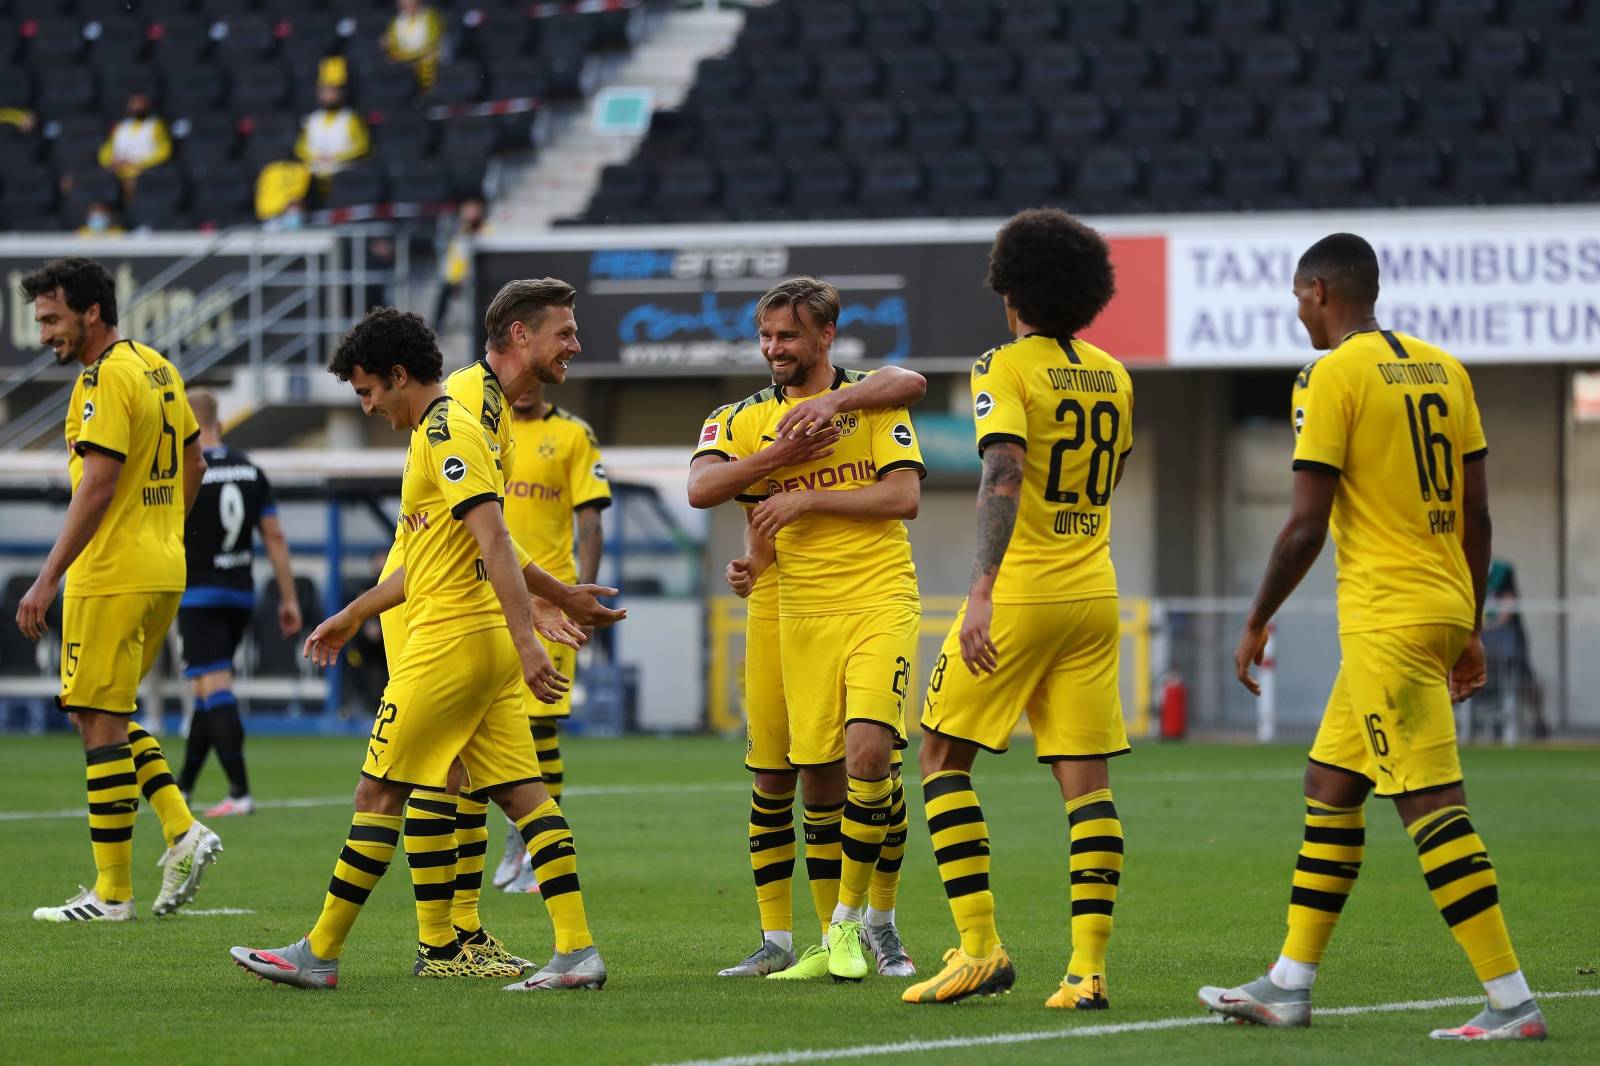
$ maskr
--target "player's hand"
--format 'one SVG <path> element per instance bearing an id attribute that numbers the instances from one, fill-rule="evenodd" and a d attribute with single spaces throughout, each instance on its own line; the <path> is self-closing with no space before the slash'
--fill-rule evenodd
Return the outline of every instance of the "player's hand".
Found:
<path id="1" fill-rule="evenodd" d="M 559 607 L 539 597 L 532 597 L 533 608 L 534 628 L 544 639 L 578 649 L 589 639 L 583 629 L 571 621 L 564 615 Z"/>
<path id="2" fill-rule="evenodd" d="M 557 604 L 569 619 L 580 626 L 589 627 L 608 627 L 626 618 L 626 610 L 607 607 L 599 601 L 601 597 L 612 597 L 617 595 L 618 589 L 592 584 L 569 585 Z"/>
<path id="3" fill-rule="evenodd" d="M 320 667 L 329 667 L 335 664 L 342 649 L 359 627 L 359 623 L 342 611 L 332 616 L 316 627 L 303 644 L 303 657 Z"/>
<path id="4" fill-rule="evenodd" d="M 748 598 L 753 589 L 756 578 L 753 568 L 752 560 L 747 556 L 733 559 L 728 564 L 725 570 L 725 579 L 731 590 L 741 598 Z"/>
<path id="5" fill-rule="evenodd" d="M 303 620 L 300 608 L 297 601 L 290 600 L 280 603 L 278 611 L 278 622 L 282 636 L 286 639 L 303 629 Z"/>
<path id="6" fill-rule="evenodd" d="M 998 654 L 990 634 L 993 609 L 992 599 L 969 597 L 959 635 L 959 640 L 963 662 L 975 677 L 981 672 L 993 674 L 998 666 Z"/>
<path id="7" fill-rule="evenodd" d="M 1457 702 L 1467 699 L 1486 685 L 1487 675 L 1485 655 L 1480 635 L 1473 633 L 1451 670 L 1449 677 L 1450 700 Z"/>
<path id="8" fill-rule="evenodd" d="M 776 440 L 763 449 L 763 454 L 768 455 L 781 466 L 790 466 L 818 460 L 832 454 L 833 445 L 837 443 L 841 435 L 837 425 L 828 422 L 808 432 L 793 436 L 785 436 L 780 432 Z"/>
<path id="9" fill-rule="evenodd" d="M 1237 679 L 1252 695 L 1259 696 L 1261 690 L 1257 679 L 1250 674 L 1251 665 L 1259 666 L 1262 662 L 1268 637 L 1267 625 L 1254 625 L 1247 619 L 1234 655 Z"/>
<path id="10" fill-rule="evenodd" d="M 775 436 L 779 438 L 814 435 L 823 430 L 839 412 L 843 394 L 841 390 L 831 390 L 819 394 L 794 405 L 781 417 L 774 430 Z"/>
<path id="11" fill-rule="evenodd" d="M 570 680 L 556 670 L 547 652 L 536 640 L 521 653 L 524 680 L 539 701 L 548 704 L 558 703 L 570 687 Z"/>
<path id="12" fill-rule="evenodd" d="M 808 491 L 791 491 L 777 493 L 767 498 L 754 508 L 751 514 L 751 527 L 761 536 L 768 540 L 774 540 L 781 529 L 810 510 L 812 493 Z"/>
<path id="13" fill-rule="evenodd" d="M 56 596 L 59 583 L 41 574 L 20 601 L 16 618 L 17 626 L 28 639 L 37 641 L 47 633 L 46 615 Z"/>

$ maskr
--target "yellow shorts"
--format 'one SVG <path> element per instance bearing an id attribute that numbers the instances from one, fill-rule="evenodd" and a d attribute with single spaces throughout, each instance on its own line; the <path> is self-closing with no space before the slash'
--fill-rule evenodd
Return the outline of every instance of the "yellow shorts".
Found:
<path id="1" fill-rule="evenodd" d="M 791 772 L 793 768 L 788 761 L 790 743 L 777 619 L 749 618 L 746 629 L 744 672 L 744 701 L 747 723 L 747 748 L 746 769 L 755 772 Z"/>
<path id="2" fill-rule="evenodd" d="M 556 670 L 575 684 L 577 675 L 577 651 L 567 645 L 547 640 L 535 633 L 549 655 Z M 527 715 L 532 718 L 544 718 L 565 719 L 571 715 L 571 689 L 570 687 L 557 703 L 549 704 L 540 701 L 528 690 Z"/>
<path id="3" fill-rule="evenodd" d="M 893 748 L 905 749 L 904 707 L 920 622 L 919 611 L 908 607 L 892 607 L 861 613 L 780 619 L 779 638 L 783 663 L 783 690 L 790 735 L 789 762 L 796 767 L 815 767 L 839 762 L 845 758 L 844 729 L 850 722 L 867 721 L 885 726 L 893 732 Z"/>
<path id="4" fill-rule="evenodd" d="M 1448 691 L 1448 672 L 1464 649 L 1469 630 L 1455 625 L 1432 624 L 1340 636 L 1342 661 L 1309 757 L 1312 762 L 1366 778 L 1373 783 L 1376 795 L 1386 797 L 1429 791 L 1455 785 L 1462 781 L 1453 710 Z"/>
<path id="5" fill-rule="evenodd" d="M 997 649 L 999 664 L 995 674 L 972 675 L 961 659 L 959 636 L 966 608 L 963 604 L 934 664 L 922 713 L 922 729 L 935 734 L 966 741 L 995 753 L 1005 752 L 1020 716 L 1027 712 L 1039 761 L 1108 758 L 1129 752 L 1119 688 L 1119 651 L 1120 629 L 1118 601 L 1110 597 L 1071 602 L 995 605 L 990 636 Z"/>
<path id="6" fill-rule="evenodd" d="M 130 715 L 135 713 L 138 685 L 158 657 L 177 611 L 182 590 L 64 598 L 62 621 L 61 689 L 58 704 L 65 712 L 92 711 Z"/>
<path id="7" fill-rule="evenodd" d="M 467 789 L 477 790 L 539 779 L 539 772 L 525 704 L 529 692 L 523 680 L 519 658 L 505 627 L 494 627 L 434 642 L 408 640 L 381 698 L 362 771 L 367 777 L 436 789 L 444 787 L 452 761 L 459 757 L 468 775 Z"/>

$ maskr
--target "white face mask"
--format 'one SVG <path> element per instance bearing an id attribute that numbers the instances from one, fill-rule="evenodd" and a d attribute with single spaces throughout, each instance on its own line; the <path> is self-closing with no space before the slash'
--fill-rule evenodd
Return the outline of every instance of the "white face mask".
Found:
<path id="1" fill-rule="evenodd" d="M 280 224 L 282 229 L 298 229 L 302 227 L 304 219 L 303 212 L 298 208 L 289 208 L 280 217 Z"/>
<path id="2" fill-rule="evenodd" d="M 112 221 L 110 215 L 104 212 L 90 212 L 86 218 L 85 226 L 92 231 L 101 232 L 108 230 L 111 226 Z"/>

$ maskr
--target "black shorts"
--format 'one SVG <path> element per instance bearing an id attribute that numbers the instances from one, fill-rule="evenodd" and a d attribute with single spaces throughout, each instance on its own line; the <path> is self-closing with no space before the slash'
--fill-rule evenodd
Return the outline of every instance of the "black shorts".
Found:
<path id="1" fill-rule="evenodd" d="M 253 613 L 248 609 L 224 607 L 179 607 L 178 626 L 181 639 L 185 678 L 193 678 L 215 672 L 232 669 L 232 660 Z"/>

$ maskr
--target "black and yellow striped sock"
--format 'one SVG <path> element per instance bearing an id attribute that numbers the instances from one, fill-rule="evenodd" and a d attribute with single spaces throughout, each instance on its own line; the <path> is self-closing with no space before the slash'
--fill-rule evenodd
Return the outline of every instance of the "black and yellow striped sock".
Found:
<path id="1" fill-rule="evenodd" d="M 894 781 L 887 830 L 869 886 L 868 903 L 873 910 L 888 912 L 895 909 L 902 865 L 908 834 L 908 818 L 902 779 L 896 777 Z"/>
<path id="2" fill-rule="evenodd" d="M 796 854 L 796 840 L 793 822 L 794 789 L 776 794 L 753 786 L 748 828 L 750 856 L 762 931 L 793 931 L 792 881 Z"/>
<path id="3" fill-rule="evenodd" d="M 456 805 L 452 797 L 439 790 L 418 788 L 407 801 L 404 825 L 405 849 L 411 876 L 417 914 L 420 943 L 428 947 L 444 947 L 456 940 L 451 922 L 456 857 L 455 834 Z"/>
<path id="4" fill-rule="evenodd" d="M 969 773 L 962 771 L 941 771 L 923 779 L 925 807 L 933 852 L 965 954 L 976 959 L 988 958 L 1000 944 L 995 918 L 995 905 L 989 882 L 990 853 L 987 829 Z"/>
<path id="5" fill-rule="evenodd" d="M 1113 924 L 1113 912 L 1123 867 L 1124 837 L 1110 789 L 1101 789 L 1067 801 L 1066 810 L 1069 823 L 1069 871 L 1073 952 L 1067 970 L 1069 976 L 1086 977 L 1105 973 L 1105 956 Z"/>
<path id="6" fill-rule="evenodd" d="M 1436 810 L 1406 827 L 1416 845 L 1425 879 L 1435 903 L 1458 943 L 1463 947 L 1480 981 L 1487 982 L 1520 969 L 1499 901 L 1496 875 L 1483 843 L 1472 826 L 1465 806 L 1455 805 Z"/>
<path id="7" fill-rule="evenodd" d="M 129 719 L 128 734 L 138 782 L 142 794 L 156 812 L 166 844 L 170 848 L 195 822 L 188 805 L 176 784 L 158 741 L 137 723 Z"/>
<path id="8" fill-rule="evenodd" d="M 1365 807 L 1339 808 L 1307 797 L 1304 840 L 1296 862 L 1287 917 L 1288 930 L 1281 954 L 1290 960 L 1315 965 L 1321 962 L 1341 912 L 1359 874 L 1364 855 Z"/>
<path id="9" fill-rule="evenodd" d="M 341 954 L 349 932 L 372 890 L 387 870 L 399 841 L 403 820 L 401 816 L 357 812 L 353 818 L 349 834 L 337 860 L 321 914 L 308 936 L 312 953 L 323 959 L 337 959 Z"/>
<path id="10" fill-rule="evenodd" d="M 88 817 L 93 855 L 97 870 L 94 892 L 104 902 L 124 902 L 132 897 L 131 873 L 132 833 L 140 797 L 130 745 L 124 743 L 107 745 L 88 750 L 85 754 Z"/>
<path id="11" fill-rule="evenodd" d="M 807 803 L 803 807 L 803 829 L 805 840 L 805 859 L 809 887 L 824 942 L 839 895 L 842 849 L 841 826 L 844 804 L 814 805 Z"/>
<path id="12" fill-rule="evenodd" d="M 887 831 L 893 782 L 890 777 L 874 780 L 851 777 L 847 778 L 847 796 L 841 826 L 842 857 L 838 904 L 833 915 L 837 919 L 847 913 L 858 920 L 865 904 L 867 892 Z"/>
<path id="13" fill-rule="evenodd" d="M 541 894 L 554 927 L 556 952 L 564 953 L 579 950 L 594 944 L 587 922 L 579 881 L 574 841 L 567 823 L 553 797 L 518 821 L 517 828 L 530 854 L 534 873 L 539 882 Z"/>
<path id="14" fill-rule="evenodd" d="M 487 827 L 487 796 L 482 792 L 461 793 L 456 797 L 455 836 L 456 857 L 451 908 L 451 921 L 459 933 L 476 933 L 482 926 L 479 911 L 483 872 L 489 834 Z"/>
<path id="15" fill-rule="evenodd" d="M 559 745 L 559 732 L 555 719 L 530 719 L 530 726 L 534 741 L 540 774 L 551 797 L 559 802 L 562 796 L 564 777 L 564 762 Z"/>

